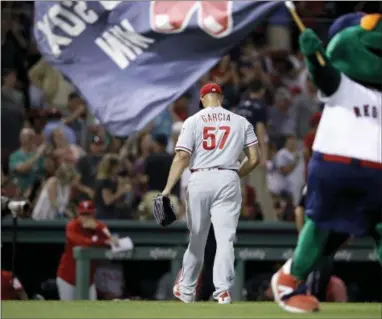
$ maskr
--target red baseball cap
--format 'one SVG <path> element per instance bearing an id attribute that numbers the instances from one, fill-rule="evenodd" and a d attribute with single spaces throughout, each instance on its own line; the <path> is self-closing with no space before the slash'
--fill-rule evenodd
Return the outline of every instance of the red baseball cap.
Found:
<path id="1" fill-rule="evenodd" d="M 95 208 L 93 202 L 90 200 L 86 200 L 80 202 L 77 208 L 77 211 L 79 215 L 84 214 L 90 214 L 94 215 L 95 213 Z"/>
<path id="2" fill-rule="evenodd" d="M 214 83 L 207 83 L 201 88 L 200 93 L 200 97 L 203 98 L 206 94 L 213 93 L 217 93 L 223 95 L 221 87 L 218 84 Z"/>

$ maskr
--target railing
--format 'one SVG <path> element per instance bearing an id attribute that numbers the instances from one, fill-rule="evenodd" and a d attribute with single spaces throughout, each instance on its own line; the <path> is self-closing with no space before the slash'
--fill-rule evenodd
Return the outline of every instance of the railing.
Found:
<path id="1" fill-rule="evenodd" d="M 132 240 L 136 248 L 131 252 L 114 255 L 108 249 L 75 247 L 74 255 L 77 262 L 77 299 L 88 299 L 89 283 L 89 266 L 91 260 L 145 260 L 149 261 L 164 260 L 169 260 L 171 264 L 171 271 L 174 281 L 181 266 L 182 258 L 188 243 L 188 231 L 184 223 L 178 222 L 167 228 L 161 228 L 153 221 L 148 222 L 112 220 L 106 222 L 111 231 L 117 233 L 122 237 L 129 236 Z M 285 222 L 274 223 L 260 222 L 239 222 L 235 245 L 236 265 L 236 278 L 233 296 L 235 300 L 241 300 L 245 276 L 245 262 L 250 261 L 283 261 L 291 257 L 297 240 L 297 234 L 293 224 Z M 26 244 L 63 244 L 65 240 L 65 220 L 38 222 L 31 220 L 20 220 L 18 227 L 18 233 L 17 238 L 18 242 Z M 337 261 L 350 262 L 376 262 L 377 259 L 373 249 L 373 244 L 371 239 L 354 239 L 334 256 Z M 8 243 L 12 242 L 12 222 L 7 220 L 2 222 L 2 243 Z"/>

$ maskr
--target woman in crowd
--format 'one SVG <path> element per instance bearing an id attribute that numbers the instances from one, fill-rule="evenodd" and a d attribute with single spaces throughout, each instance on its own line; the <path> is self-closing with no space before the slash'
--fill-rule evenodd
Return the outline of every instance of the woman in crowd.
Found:
<path id="1" fill-rule="evenodd" d="M 132 188 L 130 184 L 126 182 L 126 179 L 123 180 L 119 179 L 118 174 L 121 166 L 121 162 L 118 156 L 114 154 L 106 154 L 100 162 L 97 173 L 97 182 L 95 196 L 96 213 L 98 218 L 111 219 L 117 219 L 119 216 L 119 212 L 117 206 L 117 202 L 123 199 L 123 196 L 131 192 Z"/>
<path id="2" fill-rule="evenodd" d="M 64 163 L 68 163 L 74 165 L 76 164 L 79 158 L 85 154 L 85 153 L 80 146 L 73 144 L 69 144 L 69 143 L 63 131 L 59 127 L 53 131 L 51 136 L 52 144 L 54 149 L 52 154 L 58 165 Z"/>
<path id="3" fill-rule="evenodd" d="M 68 223 L 65 230 L 66 240 L 65 250 L 62 256 L 58 267 L 56 280 L 59 294 L 60 300 L 76 300 L 76 270 L 75 261 L 73 255 L 73 247 L 87 247 L 91 246 L 106 247 L 109 245 L 118 245 L 118 239 L 111 236 L 110 232 L 106 225 L 95 218 L 95 209 L 92 201 L 82 201 L 77 208 L 78 217 Z M 94 262 L 92 262 L 90 272 L 90 285 L 89 296 L 91 300 L 97 300 L 96 289 L 94 284 L 95 266 Z"/>
<path id="4" fill-rule="evenodd" d="M 57 170 L 55 176 L 49 178 L 45 184 L 42 190 L 32 213 L 32 218 L 36 220 L 50 220 L 64 217 L 65 216 L 70 215 L 68 208 L 70 197 L 71 184 L 76 175 L 72 166 L 68 164 L 61 164 Z"/>

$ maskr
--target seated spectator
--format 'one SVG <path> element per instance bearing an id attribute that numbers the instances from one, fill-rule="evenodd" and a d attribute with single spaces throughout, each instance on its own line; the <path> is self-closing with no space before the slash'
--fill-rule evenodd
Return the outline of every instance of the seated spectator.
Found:
<path id="1" fill-rule="evenodd" d="M 51 138 L 52 144 L 54 149 L 52 155 L 58 165 L 63 163 L 67 163 L 75 165 L 81 157 L 85 155 L 85 153 L 78 145 L 69 143 L 66 137 L 62 128 L 57 128 L 52 131 Z"/>
<path id="2" fill-rule="evenodd" d="M 153 153 L 148 156 L 145 163 L 144 173 L 147 184 L 147 189 L 148 191 L 144 196 L 139 206 L 140 214 L 140 219 L 152 219 L 152 206 L 153 198 L 159 194 L 164 188 L 166 185 L 168 176 L 172 162 L 173 156 L 167 153 L 166 150 L 168 141 L 166 135 L 154 135 L 153 149 Z M 171 199 L 172 203 L 175 207 L 175 211 L 179 212 L 180 183 L 178 181 L 172 192 Z"/>
<path id="3" fill-rule="evenodd" d="M 43 187 L 32 214 L 32 218 L 36 220 L 50 220 L 67 217 L 71 217 L 72 215 L 68 208 L 70 196 L 71 184 L 75 177 L 75 172 L 72 166 L 68 164 L 63 164 L 56 170 L 56 175 L 48 179 Z"/>
<path id="4" fill-rule="evenodd" d="M 13 176 L 19 187 L 21 192 L 21 195 L 26 197 L 28 196 L 28 192 L 34 183 L 44 175 L 44 160 L 43 158 L 47 145 L 43 144 L 36 149 L 34 145 L 35 132 L 29 128 L 24 128 L 20 134 L 20 149 L 10 155 L 9 163 L 10 175 Z"/>
<path id="5" fill-rule="evenodd" d="M 18 278 L 14 276 L 11 272 L 5 270 L 1 270 L 1 300 L 28 300 L 28 297 L 21 283 Z"/>
<path id="6" fill-rule="evenodd" d="M 46 109 L 45 113 L 47 120 L 47 122 L 43 130 L 43 133 L 46 141 L 47 141 L 51 140 L 51 136 L 53 131 L 58 128 L 61 128 L 69 144 L 76 144 L 76 136 L 74 130 L 62 122 L 62 112 L 58 109 L 56 108 Z"/>
<path id="7" fill-rule="evenodd" d="M 97 177 L 95 195 L 96 217 L 102 219 L 116 219 L 120 217 L 119 211 L 117 206 L 117 202 L 123 200 L 124 195 L 131 192 L 132 190 L 130 183 L 123 183 L 118 179 L 118 175 L 121 165 L 119 157 L 113 154 L 106 154 L 100 162 L 97 172 Z"/>
<path id="8" fill-rule="evenodd" d="M 81 192 L 79 195 L 79 199 L 83 200 L 88 199 L 93 199 L 96 186 L 97 169 L 102 158 L 105 149 L 105 145 L 104 141 L 101 137 L 97 136 L 93 136 L 89 148 L 89 153 L 80 158 L 77 163 L 76 168 L 79 175 L 79 181 L 74 185 L 77 190 Z"/>

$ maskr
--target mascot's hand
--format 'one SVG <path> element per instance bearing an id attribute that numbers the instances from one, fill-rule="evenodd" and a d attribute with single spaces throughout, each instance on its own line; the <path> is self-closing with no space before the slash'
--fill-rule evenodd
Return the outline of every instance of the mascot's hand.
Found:
<path id="1" fill-rule="evenodd" d="M 323 49 L 322 43 L 321 41 L 315 32 L 311 29 L 307 29 L 301 33 L 299 39 L 299 43 L 301 52 L 306 56 L 308 56 L 312 55 L 316 52 L 324 50 Z"/>

